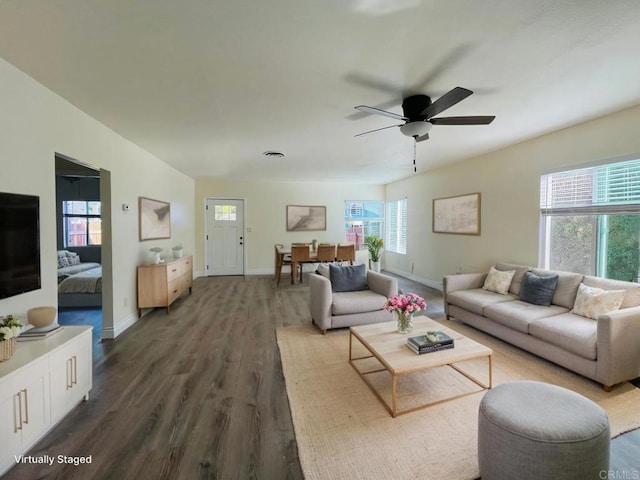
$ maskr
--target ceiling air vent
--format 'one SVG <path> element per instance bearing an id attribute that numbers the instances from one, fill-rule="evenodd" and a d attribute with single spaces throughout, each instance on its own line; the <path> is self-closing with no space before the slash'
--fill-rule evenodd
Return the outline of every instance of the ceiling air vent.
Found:
<path id="1" fill-rule="evenodd" d="M 284 153 L 276 151 L 267 151 L 263 152 L 263 155 L 270 157 L 284 157 L 285 155 Z"/>

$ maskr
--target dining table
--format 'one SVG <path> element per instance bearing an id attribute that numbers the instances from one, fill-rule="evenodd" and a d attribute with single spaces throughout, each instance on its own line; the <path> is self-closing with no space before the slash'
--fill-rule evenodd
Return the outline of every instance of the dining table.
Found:
<path id="1" fill-rule="evenodd" d="M 281 245 L 276 248 L 277 253 L 276 258 L 275 273 L 276 271 L 276 283 L 279 284 L 282 269 L 284 262 L 284 257 L 291 254 L 291 245 Z M 318 263 L 317 258 L 317 251 L 314 251 L 311 245 L 309 245 L 309 258 L 308 262 L 303 263 Z M 298 262 L 292 262 L 291 266 L 292 278 L 292 284 L 295 284 L 296 275 Z"/>

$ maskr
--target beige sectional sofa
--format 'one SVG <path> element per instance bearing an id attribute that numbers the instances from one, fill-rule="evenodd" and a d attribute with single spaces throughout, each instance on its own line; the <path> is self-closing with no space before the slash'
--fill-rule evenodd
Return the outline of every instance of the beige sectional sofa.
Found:
<path id="1" fill-rule="evenodd" d="M 607 279 L 566 272 L 553 272 L 526 266 L 504 263 L 494 266 L 499 271 L 516 270 L 506 295 L 483 289 L 487 273 L 463 274 L 444 277 L 444 306 L 447 319 L 454 318 L 600 383 L 608 391 L 617 383 L 640 377 L 640 284 Z M 601 314 L 594 319 L 572 313 L 580 283 L 586 286 L 607 290 L 624 290 L 623 299 L 619 309 Z M 529 271 L 539 276 L 558 275 L 557 285 L 550 306 L 535 305 L 519 299 L 525 274 Z"/>

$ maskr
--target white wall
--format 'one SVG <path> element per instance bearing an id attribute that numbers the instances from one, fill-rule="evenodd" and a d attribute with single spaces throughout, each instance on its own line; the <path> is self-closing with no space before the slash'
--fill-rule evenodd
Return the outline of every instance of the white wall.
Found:
<path id="1" fill-rule="evenodd" d="M 55 166 L 55 152 L 110 172 L 111 181 L 110 206 L 112 211 L 113 301 L 104 312 L 113 312 L 113 320 L 105 319 L 105 336 L 116 336 L 136 320 L 136 266 L 146 261 L 148 248 L 158 245 L 170 254 L 170 247 L 180 241 L 188 252 L 194 249 L 194 181 L 190 179 L 82 112 L 0 58 L 0 159 L 2 170 L 0 177 L 0 191 L 29 194 L 40 196 L 42 289 L 0 301 L 0 314 L 12 313 L 22 315 L 31 307 L 43 305 L 57 305 Z M 138 238 L 138 196 L 142 196 L 172 202 L 172 240 L 140 242 Z M 132 206 L 128 212 L 121 210 L 123 202 Z"/>
<path id="2" fill-rule="evenodd" d="M 413 262 L 415 278 L 435 287 L 440 284 L 444 275 L 459 272 L 485 271 L 492 264 L 501 260 L 537 266 L 539 243 L 539 185 L 540 175 L 563 167 L 580 165 L 617 157 L 633 155 L 640 159 L 640 106 L 617 113 L 543 136 L 511 147 L 428 172 L 388 185 L 386 189 L 387 200 L 408 197 L 408 222 L 407 255 L 385 254 L 386 268 L 397 273 L 410 274 Z M 481 236 L 432 234 L 432 199 L 481 191 Z"/>
<path id="3" fill-rule="evenodd" d="M 204 179 L 196 180 L 195 196 L 196 222 L 196 243 L 194 267 L 199 274 L 204 274 L 205 228 L 205 212 L 204 207 L 206 198 L 221 198 L 244 199 L 246 212 L 245 226 L 252 231 L 246 233 L 245 256 L 246 274 L 271 274 L 274 270 L 274 244 L 316 240 L 335 243 L 345 242 L 344 202 L 348 200 L 365 200 L 384 201 L 384 186 L 323 183 L 297 183 L 245 182 Z M 286 232 L 286 205 L 323 205 L 327 207 L 327 231 Z"/>

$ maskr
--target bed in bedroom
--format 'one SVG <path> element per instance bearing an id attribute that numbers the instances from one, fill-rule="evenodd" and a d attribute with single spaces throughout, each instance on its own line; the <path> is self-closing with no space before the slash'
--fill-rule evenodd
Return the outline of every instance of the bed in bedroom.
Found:
<path id="1" fill-rule="evenodd" d="M 58 251 L 58 307 L 93 307 L 102 305 L 102 267 L 100 263 L 92 262 L 83 262 L 79 254 L 65 250 Z"/>

